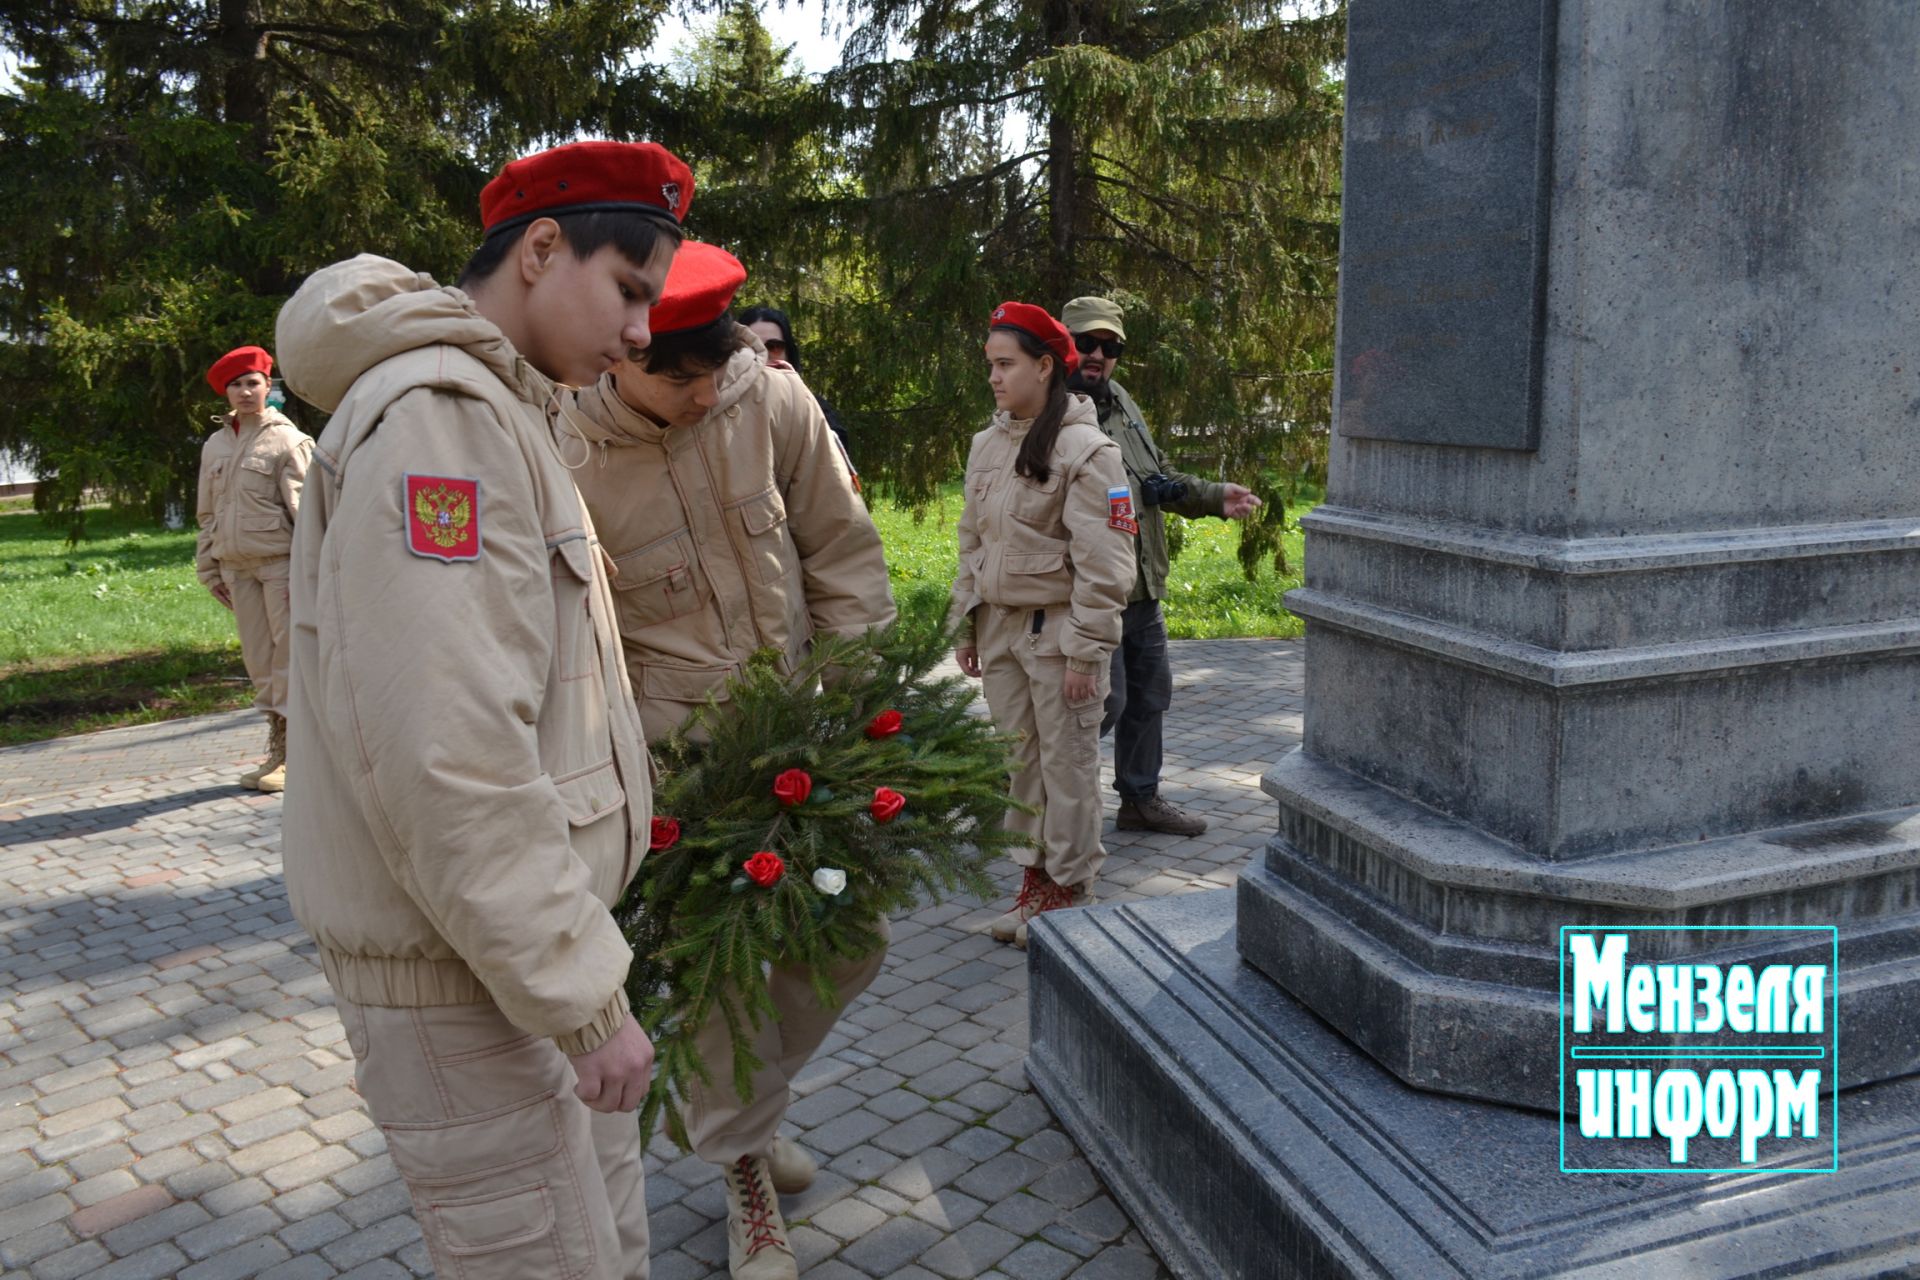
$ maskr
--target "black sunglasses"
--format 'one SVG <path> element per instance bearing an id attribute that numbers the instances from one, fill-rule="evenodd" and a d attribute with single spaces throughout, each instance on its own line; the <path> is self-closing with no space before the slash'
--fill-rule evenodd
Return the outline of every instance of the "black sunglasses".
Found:
<path id="1" fill-rule="evenodd" d="M 1073 335 L 1073 339 L 1076 349 L 1083 354 L 1091 354 L 1098 348 L 1108 359 L 1117 359 L 1122 353 L 1125 347 L 1124 341 L 1116 338 L 1101 338 L 1091 333 Z"/>

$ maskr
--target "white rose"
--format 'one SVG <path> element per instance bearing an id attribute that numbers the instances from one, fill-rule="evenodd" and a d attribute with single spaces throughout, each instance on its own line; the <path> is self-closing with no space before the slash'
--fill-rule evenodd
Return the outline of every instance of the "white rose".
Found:
<path id="1" fill-rule="evenodd" d="M 812 877 L 812 885 L 822 894 L 830 897 L 838 895 L 847 887 L 847 876 L 845 870 L 829 868 L 820 868 L 815 871 Z"/>

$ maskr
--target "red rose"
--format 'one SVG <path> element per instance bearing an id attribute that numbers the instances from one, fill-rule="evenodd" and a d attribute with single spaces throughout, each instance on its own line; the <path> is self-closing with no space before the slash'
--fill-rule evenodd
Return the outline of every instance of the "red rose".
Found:
<path id="1" fill-rule="evenodd" d="M 784 874 L 784 863 L 778 855 L 770 851 L 763 850 L 755 853 L 744 863 L 744 873 L 752 881 L 762 887 L 770 887 Z"/>
<path id="2" fill-rule="evenodd" d="M 901 793 L 883 786 L 876 789 L 870 810 L 874 820 L 878 823 L 884 823 L 891 820 L 901 812 L 907 800 Z"/>
<path id="3" fill-rule="evenodd" d="M 889 709 L 877 714 L 866 728 L 865 732 L 868 737 L 876 740 L 890 736 L 901 731 L 903 724 L 902 716 L 897 710 Z"/>
<path id="4" fill-rule="evenodd" d="M 801 804 L 809 797 L 813 785 L 810 775 L 801 769 L 789 769 L 778 775 L 774 781 L 772 789 L 774 795 L 784 806 L 791 807 Z"/>
<path id="5" fill-rule="evenodd" d="M 655 852 L 667 850 L 675 844 L 680 837 L 680 825 L 674 817 L 655 817 L 651 819 L 650 851 Z"/>

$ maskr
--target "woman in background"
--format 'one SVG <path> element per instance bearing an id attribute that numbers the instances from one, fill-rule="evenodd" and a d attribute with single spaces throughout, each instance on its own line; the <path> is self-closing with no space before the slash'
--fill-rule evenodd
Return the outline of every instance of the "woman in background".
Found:
<path id="1" fill-rule="evenodd" d="M 754 306 L 739 313 L 737 321 L 756 335 L 767 349 L 769 363 L 777 364 L 783 362 L 797 374 L 804 375 L 799 345 L 794 335 L 786 311 L 768 306 Z M 846 429 L 832 406 L 816 393 L 814 397 L 845 455 L 848 447 Z"/>

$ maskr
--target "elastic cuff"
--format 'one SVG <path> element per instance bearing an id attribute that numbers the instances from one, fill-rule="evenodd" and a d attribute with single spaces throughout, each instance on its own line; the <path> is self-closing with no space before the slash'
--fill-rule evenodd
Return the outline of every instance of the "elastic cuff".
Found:
<path id="1" fill-rule="evenodd" d="M 593 1051 L 610 1039 L 625 1023 L 629 1010 L 626 994 L 623 989 L 616 992 L 614 998 L 585 1026 L 573 1032 L 554 1037 L 554 1042 L 561 1052 L 569 1056 L 579 1056 Z"/>
<path id="2" fill-rule="evenodd" d="M 1087 660 L 1071 657 L 1067 657 L 1066 664 L 1068 669 L 1076 673 L 1088 675 L 1096 675 L 1108 665 L 1105 661 Z"/>

